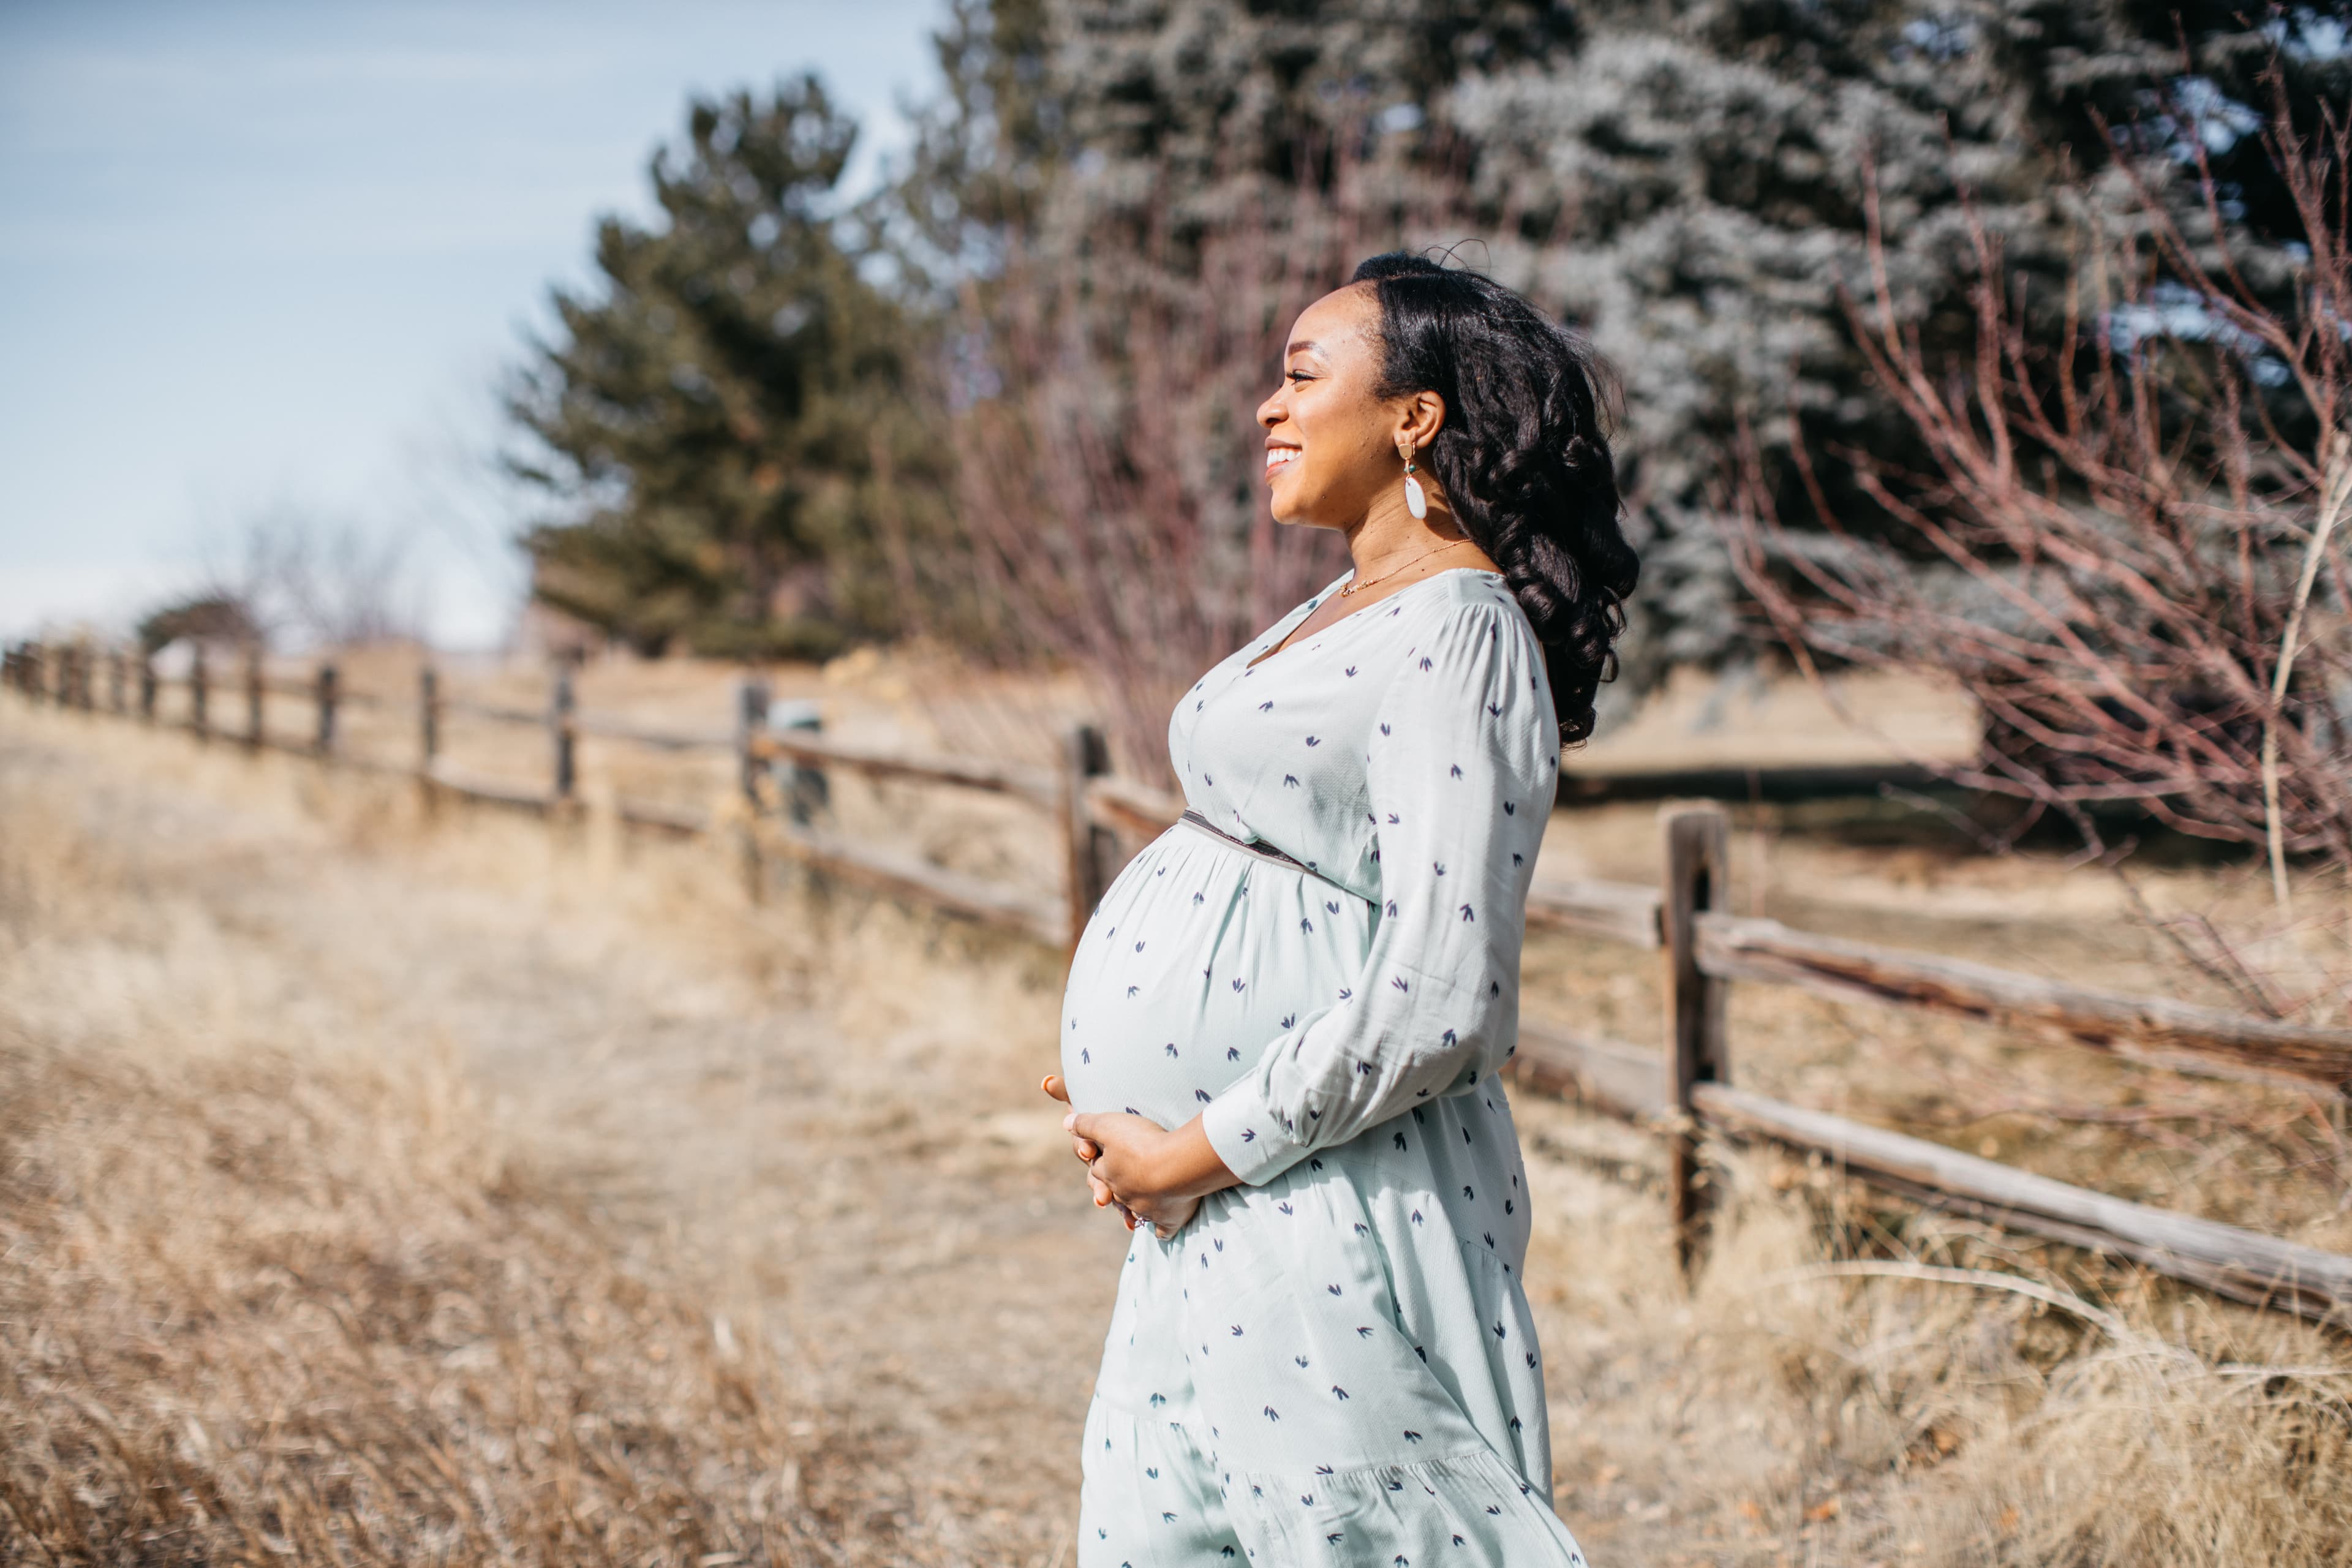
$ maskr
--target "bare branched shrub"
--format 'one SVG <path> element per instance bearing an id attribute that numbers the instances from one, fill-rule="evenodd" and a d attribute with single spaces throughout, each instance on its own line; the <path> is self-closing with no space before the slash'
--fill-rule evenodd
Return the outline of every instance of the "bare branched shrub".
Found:
<path id="1" fill-rule="evenodd" d="M 1257 187 L 1199 233 L 1175 234 L 1162 222 L 1136 236 L 1101 236 L 1082 254 L 1014 259 L 1001 279 L 970 291 L 949 376 L 958 519 L 980 582 L 984 645 L 1010 660 L 1043 657 L 1085 671 L 1096 686 L 1124 767 L 1164 777 L 1166 720 L 1176 697 L 1213 663 L 1345 567 L 1338 536 L 1275 524 L 1262 498 L 1263 449 L 1253 414 L 1270 389 L 1290 321 L 1309 302 L 1342 282 L 1364 254 L 1447 237 L 1440 225 L 1458 205 L 1455 182 L 1441 175 L 1404 181 L 1340 160 L 1325 188 Z"/>
<path id="2" fill-rule="evenodd" d="M 415 576 L 408 536 L 282 501 L 247 519 L 233 543 L 210 561 L 198 601 L 215 599 L 242 606 L 259 639 L 272 646 L 346 647 L 416 638 L 425 621 L 422 587 Z"/>
<path id="3" fill-rule="evenodd" d="M 2118 166 L 2123 217 L 2101 218 L 2096 192 L 2077 192 L 2083 239 L 2058 340 L 2038 342 L 2004 279 L 2000 237 L 1971 216 L 1976 267 L 1974 360 L 1948 370 L 1903 322 L 1874 203 L 1871 212 L 1872 299 L 1849 302 L 1849 319 L 1879 386 L 1916 431 L 1925 467 L 1842 450 L 1887 526 L 1870 538 L 1835 516 L 1798 442 L 1800 473 L 1827 537 L 1783 528 L 1754 441 L 1741 452 L 1730 538 L 1744 584 L 1798 660 L 1915 669 L 1955 680 L 1980 703 L 1988 727 L 1980 759 L 1955 780 L 2071 816 L 2095 847 L 2094 807 L 2126 802 L 2189 834 L 2269 847 L 2274 868 L 2297 853 L 2352 862 L 2352 649 L 2345 645 L 2344 515 L 2352 497 L 2352 252 L 2347 252 L 2346 184 L 2352 130 L 2334 116 L 2298 132 L 2279 90 L 2263 136 L 2308 245 L 2290 276 L 2252 276 L 2232 254 L 2229 196 L 2201 156 L 2176 174 L 2200 182 L 2206 216 L 2192 234 L 2172 216 L 2147 171 Z"/>

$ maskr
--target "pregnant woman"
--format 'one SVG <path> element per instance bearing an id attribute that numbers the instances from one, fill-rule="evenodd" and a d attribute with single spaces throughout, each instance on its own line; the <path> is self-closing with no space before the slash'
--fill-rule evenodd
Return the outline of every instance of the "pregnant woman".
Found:
<path id="1" fill-rule="evenodd" d="M 1118 1207 L 1134 1230 L 1085 1435 L 1080 1564 L 1581 1565 L 1580 1552 L 1553 1512 L 1542 1367 L 1521 1280 L 1529 1211 L 1517 1139 L 1497 1070 L 1514 1049 L 1525 897 L 1555 789 L 1560 741 L 1584 738 L 1638 565 L 1623 537 L 1591 360 L 1574 338 L 1513 293 L 1476 273 L 1391 254 L 1297 318 L 1276 392 L 1260 407 L 1274 517 L 1346 534 L 1355 568 L 1210 671 L 1176 708 L 1170 745 L 1190 810 L 1118 876 L 1081 941 L 1065 1001 L 1059 1096 L 1098 1203 Z"/>

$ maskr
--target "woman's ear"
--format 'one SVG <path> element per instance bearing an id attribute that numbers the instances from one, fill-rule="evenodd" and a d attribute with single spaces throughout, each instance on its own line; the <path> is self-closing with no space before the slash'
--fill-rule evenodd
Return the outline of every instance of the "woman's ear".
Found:
<path id="1" fill-rule="evenodd" d="M 1444 400 L 1433 391 L 1421 390 L 1402 400 L 1396 439 L 1400 447 L 1409 441 L 1416 451 L 1424 450 L 1433 443 L 1444 423 L 1446 409 Z"/>

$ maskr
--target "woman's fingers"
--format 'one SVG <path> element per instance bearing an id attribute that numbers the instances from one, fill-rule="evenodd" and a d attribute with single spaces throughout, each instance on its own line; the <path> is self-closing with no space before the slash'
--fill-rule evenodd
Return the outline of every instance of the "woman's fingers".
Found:
<path id="1" fill-rule="evenodd" d="M 1200 1209 L 1202 1200 L 1192 1197 L 1171 1204 L 1157 1202 L 1146 1205 L 1137 1217 L 1150 1225 L 1156 1236 L 1162 1241 L 1173 1239 L 1191 1221 Z"/>
<path id="2" fill-rule="evenodd" d="M 1048 1096 L 1066 1105 L 1071 1102 L 1066 1083 L 1056 1075 L 1048 1074 L 1042 1080 L 1041 1089 Z M 1083 1163 L 1090 1163 L 1100 1154 L 1099 1146 L 1091 1140 L 1073 1132 L 1073 1153 Z M 1065 1118 L 1066 1129 L 1071 1126 L 1070 1118 Z"/>

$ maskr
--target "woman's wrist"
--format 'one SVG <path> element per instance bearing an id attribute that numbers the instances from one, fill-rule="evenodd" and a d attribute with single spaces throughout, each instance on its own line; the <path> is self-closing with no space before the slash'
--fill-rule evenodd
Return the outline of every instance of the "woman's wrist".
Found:
<path id="1" fill-rule="evenodd" d="M 1156 1190 L 1176 1199 L 1199 1198 L 1240 1184 L 1237 1176 L 1228 1168 L 1208 1137 L 1201 1117 L 1197 1116 L 1171 1131 L 1158 1152 L 1153 1185 Z"/>

